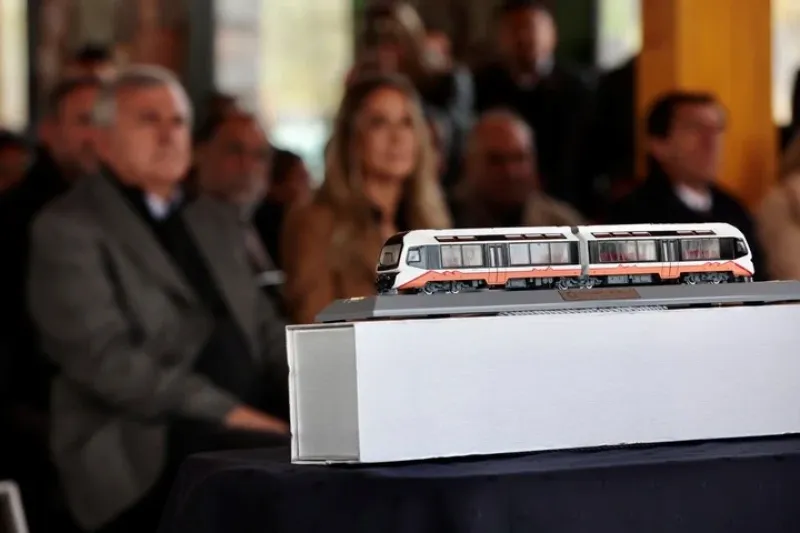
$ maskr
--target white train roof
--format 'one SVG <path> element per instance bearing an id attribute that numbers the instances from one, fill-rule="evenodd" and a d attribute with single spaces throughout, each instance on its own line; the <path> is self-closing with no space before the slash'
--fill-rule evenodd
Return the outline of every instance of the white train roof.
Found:
<path id="1" fill-rule="evenodd" d="M 737 235 L 741 233 L 738 229 L 731 225 L 726 223 L 686 223 L 682 224 L 640 224 L 608 225 L 593 225 L 579 226 L 583 233 L 605 233 L 628 232 L 673 232 L 696 231 L 712 231 L 718 234 L 735 234 Z"/>
<path id="2" fill-rule="evenodd" d="M 439 244 L 443 238 L 451 238 L 468 240 L 469 236 L 518 236 L 538 234 L 551 234 L 565 237 L 569 240 L 577 239 L 570 226 L 537 226 L 535 227 L 502 227 L 435 230 L 413 230 L 404 234 L 403 239 L 407 244 Z M 703 233 L 712 232 L 716 235 L 732 237 L 743 237 L 742 233 L 732 225 L 724 223 L 699 223 L 695 224 L 638 224 L 616 225 L 592 225 L 578 226 L 578 232 L 592 240 L 597 234 L 640 233 L 685 232 L 689 235 L 694 232 Z M 646 235 L 634 235 L 641 238 Z"/>

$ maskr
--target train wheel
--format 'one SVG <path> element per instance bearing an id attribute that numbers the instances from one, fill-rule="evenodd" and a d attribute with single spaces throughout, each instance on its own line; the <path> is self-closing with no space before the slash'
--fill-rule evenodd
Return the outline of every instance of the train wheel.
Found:
<path id="1" fill-rule="evenodd" d="M 462 283 L 460 282 L 451 282 L 449 291 L 451 294 L 455 294 L 459 293 L 462 289 Z"/>
<path id="2" fill-rule="evenodd" d="M 437 292 L 437 291 L 431 283 L 426 283 L 423 288 L 422 291 L 426 294 L 431 295 Z"/>
<path id="3" fill-rule="evenodd" d="M 561 290 L 567 290 L 571 288 L 572 284 L 571 280 L 570 280 L 563 278 L 558 280 L 555 284 L 556 289 Z"/>

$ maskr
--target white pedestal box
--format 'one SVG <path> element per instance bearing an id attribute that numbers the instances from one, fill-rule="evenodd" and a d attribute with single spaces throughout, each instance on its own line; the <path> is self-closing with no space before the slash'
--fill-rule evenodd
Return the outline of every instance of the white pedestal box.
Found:
<path id="1" fill-rule="evenodd" d="M 619 313 L 576 314 L 381 321 L 289 327 L 287 340 L 290 372 L 292 451 L 294 462 L 382 462 L 644 443 L 764 436 L 800 432 L 800 304 Z"/>

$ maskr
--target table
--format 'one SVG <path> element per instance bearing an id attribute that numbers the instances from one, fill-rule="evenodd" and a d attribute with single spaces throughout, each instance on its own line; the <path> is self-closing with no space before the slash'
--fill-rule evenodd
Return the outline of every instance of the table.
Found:
<path id="1" fill-rule="evenodd" d="M 163 518 L 160 533 L 331 533 L 702 533 L 797 533 L 800 529 L 800 436 L 721 442 L 709 442 L 595 450 L 549 452 L 515 456 L 472 458 L 388 465 L 291 465 L 288 449 L 224 452 L 191 457 L 182 468 Z"/>

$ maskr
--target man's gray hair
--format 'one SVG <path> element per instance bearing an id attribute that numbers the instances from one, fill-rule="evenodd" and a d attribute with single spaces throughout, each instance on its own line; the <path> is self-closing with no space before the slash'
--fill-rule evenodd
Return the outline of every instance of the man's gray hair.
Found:
<path id="1" fill-rule="evenodd" d="M 132 65 L 121 70 L 110 80 L 102 85 L 93 110 L 93 120 L 96 125 L 104 128 L 112 126 L 115 120 L 117 99 L 119 92 L 126 89 L 137 89 L 168 86 L 176 90 L 186 102 L 190 113 L 189 119 L 192 120 L 192 111 L 190 99 L 178 77 L 167 69 L 154 65 Z"/>

